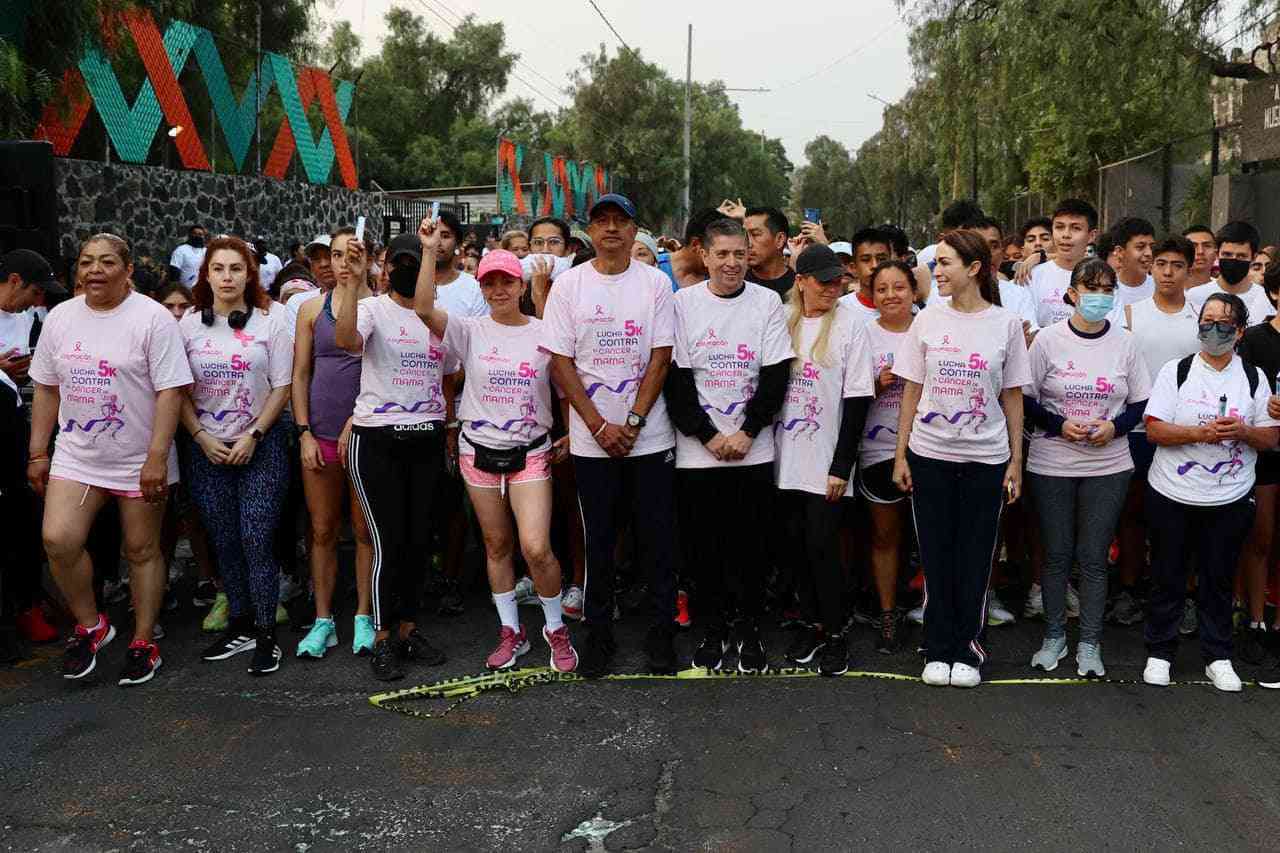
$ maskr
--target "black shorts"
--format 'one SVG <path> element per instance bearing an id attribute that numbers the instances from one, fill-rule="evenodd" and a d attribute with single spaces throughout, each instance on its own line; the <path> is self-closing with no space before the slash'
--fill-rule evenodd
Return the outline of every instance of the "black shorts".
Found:
<path id="1" fill-rule="evenodd" d="M 894 459 L 890 459 L 868 466 L 859 466 L 858 475 L 858 492 L 869 501 L 878 504 L 895 504 L 906 499 L 907 495 L 900 490 L 893 482 Z"/>
<path id="2" fill-rule="evenodd" d="M 1272 486 L 1280 484 L 1280 451 L 1259 452 L 1256 467 L 1256 486 Z"/>

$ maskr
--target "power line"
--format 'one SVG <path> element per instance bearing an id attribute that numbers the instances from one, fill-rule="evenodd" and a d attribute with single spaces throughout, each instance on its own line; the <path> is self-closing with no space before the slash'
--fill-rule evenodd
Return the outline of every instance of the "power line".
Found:
<path id="1" fill-rule="evenodd" d="M 881 35 L 882 35 L 899 22 L 893 17 L 885 26 L 878 31 L 867 41 L 851 50 L 838 58 L 809 74 L 792 81 L 776 86 L 775 90 L 785 89 L 814 78 L 824 73 L 875 44 Z"/>
<path id="2" fill-rule="evenodd" d="M 559 92 L 562 84 L 552 80 L 517 55 L 516 62 L 537 77 L 552 87 L 552 91 Z M 430 0 L 433 4 L 442 8 L 460 22 L 466 17 L 459 13 L 441 0 Z"/>
<path id="3" fill-rule="evenodd" d="M 630 52 L 635 53 L 633 51 L 610 21 L 600 9 L 594 0 L 588 0 L 589 3 L 599 16 L 605 23 L 613 34 L 623 46 Z"/>

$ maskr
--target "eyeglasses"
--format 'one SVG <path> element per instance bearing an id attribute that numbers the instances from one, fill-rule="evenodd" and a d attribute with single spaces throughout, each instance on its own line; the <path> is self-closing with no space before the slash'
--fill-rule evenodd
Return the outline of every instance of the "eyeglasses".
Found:
<path id="1" fill-rule="evenodd" d="M 1227 320 L 1222 321 L 1204 322 L 1199 323 L 1199 332 L 1202 334 L 1207 334 L 1215 330 L 1219 333 L 1225 335 L 1234 333 L 1237 327 L 1234 322 Z"/>
<path id="2" fill-rule="evenodd" d="M 551 248 L 562 247 L 566 244 L 562 238 L 556 237 L 546 238 L 538 237 L 530 240 L 530 248 L 553 247 Z"/>

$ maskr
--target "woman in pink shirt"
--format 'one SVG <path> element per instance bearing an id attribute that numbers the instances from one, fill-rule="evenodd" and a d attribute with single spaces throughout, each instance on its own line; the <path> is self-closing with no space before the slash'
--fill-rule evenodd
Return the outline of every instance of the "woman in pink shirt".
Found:
<path id="1" fill-rule="evenodd" d="M 280 418 L 291 389 L 293 346 L 282 314 L 266 312 L 271 300 L 259 284 L 257 261 L 251 248 L 239 238 L 223 236 L 209 241 L 193 293 L 194 309 L 179 324 L 195 382 L 183 405 L 182 422 L 198 449 L 190 460 L 190 490 L 215 547 L 229 610 L 228 626 L 220 638 L 201 655 L 205 661 L 224 660 L 242 652 L 253 651 L 249 673 L 262 676 L 278 669 L 281 653 L 275 638 L 276 609 L 279 596 L 279 567 L 273 550 L 274 536 L 289 485 L 288 444 Z"/>
<path id="2" fill-rule="evenodd" d="M 985 625 L 987 591 L 1004 501 L 1014 502 L 1020 495 L 1023 415 L 1021 387 L 1031 380 L 1021 319 L 1001 307 L 988 243 L 977 231 L 959 230 L 944 234 L 937 246 L 935 274 L 940 293 L 951 302 L 934 304 L 916 317 L 896 353 L 893 372 L 905 381 L 893 475 L 898 488 L 911 493 L 926 584 L 924 639 L 926 663 L 922 676 L 925 684 L 975 688 L 980 682 L 979 668 L 987 656 L 979 640 Z"/>
<path id="3" fill-rule="evenodd" d="M 163 662 L 152 634 L 165 586 L 166 574 L 159 538 L 169 486 L 179 479 L 173 444 L 184 388 L 193 382 L 178 327 L 162 305 L 133 291 L 131 253 L 128 242 L 112 234 L 97 234 L 81 245 L 76 274 L 85 292 L 49 312 L 29 373 L 36 386 L 32 415 L 28 475 L 32 488 L 45 499 L 43 538 L 52 573 L 77 622 L 63 657 L 63 677 L 78 679 L 94 671 L 97 651 L 115 637 L 115 629 L 97 609 L 92 585 L 93 569 L 84 546 L 96 514 L 114 499 L 119 511 L 135 609 L 135 630 L 118 684 L 133 685 L 150 680 Z M 47 448 L 56 426 L 59 435 L 51 461 Z"/>
<path id="4" fill-rule="evenodd" d="M 519 304 L 525 288 L 519 259 L 511 252 L 496 249 L 482 259 L 478 268 L 480 287 L 491 313 L 487 316 L 452 316 L 435 306 L 435 284 L 428 264 L 420 271 L 414 304 L 418 316 L 459 360 L 467 378 L 459 408 L 461 427 L 459 466 L 483 536 L 490 587 L 500 621 L 498 642 L 484 663 L 490 670 L 508 669 L 531 647 L 518 615 L 513 557 L 516 530 L 544 614 L 542 636 L 550 650 L 550 666 L 561 673 L 576 670 L 578 659 L 562 614 L 559 563 L 549 544 L 553 495 L 550 464 L 567 453 L 568 437 L 551 445 L 553 397 L 550 378 L 550 354 L 538 348 L 542 320 L 522 314 Z M 433 256 L 440 237 L 429 218 L 420 225 L 419 236 L 424 256 Z"/>
<path id="5" fill-rule="evenodd" d="M 1075 308 L 1072 316 L 1038 333 L 1029 351 L 1032 379 L 1025 391 L 1024 406 L 1034 428 L 1027 461 L 1028 489 L 1039 520 L 1045 552 L 1042 586 L 1047 626 L 1042 648 L 1032 657 L 1031 666 L 1051 672 L 1067 654 L 1066 611 L 1067 582 L 1074 562 L 1081 566 L 1080 635 L 1076 657 L 1080 677 L 1105 677 L 1100 644 L 1107 589 L 1107 554 L 1124 502 L 1134 466 L 1125 436 L 1140 422 L 1150 390 L 1149 372 L 1133 335 L 1105 319 L 1114 306 L 1117 283 L 1116 273 L 1106 261 L 1095 257 L 1078 263 L 1072 271 L 1066 296 Z"/>

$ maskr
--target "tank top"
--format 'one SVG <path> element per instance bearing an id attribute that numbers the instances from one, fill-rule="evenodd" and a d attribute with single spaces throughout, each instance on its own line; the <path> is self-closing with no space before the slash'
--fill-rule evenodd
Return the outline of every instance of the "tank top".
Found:
<path id="1" fill-rule="evenodd" d="M 1128 305 L 1131 318 L 1129 330 L 1135 337 L 1139 352 L 1147 366 L 1152 384 L 1165 363 L 1199 351 L 1198 328 L 1198 315 L 1188 301 L 1178 313 L 1168 314 L 1156 307 L 1153 297 Z M 1140 423 L 1134 431 L 1145 432 L 1145 426 Z"/>
<path id="2" fill-rule="evenodd" d="M 313 367 L 309 396 L 311 430 L 316 437 L 332 441 L 337 440 L 347 420 L 352 414 L 360 386 L 361 358 L 335 345 L 336 320 L 332 311 L 332 291 L 324 296 L 323 306 L 315 321 L 313 339 Z"/>

